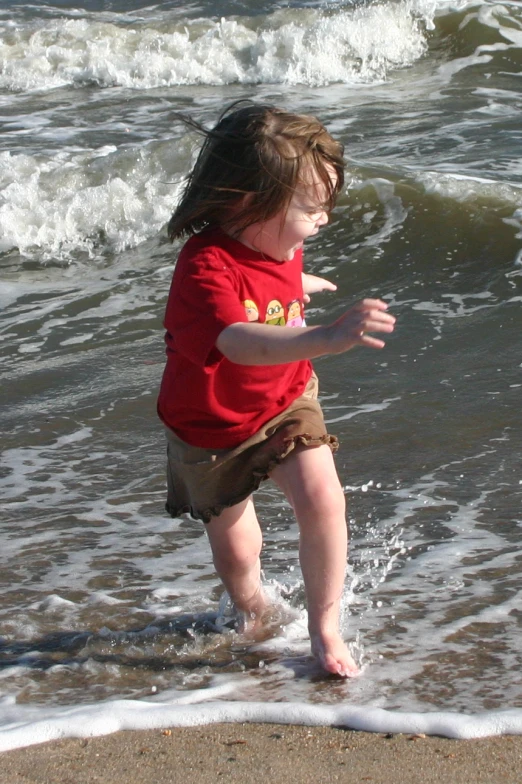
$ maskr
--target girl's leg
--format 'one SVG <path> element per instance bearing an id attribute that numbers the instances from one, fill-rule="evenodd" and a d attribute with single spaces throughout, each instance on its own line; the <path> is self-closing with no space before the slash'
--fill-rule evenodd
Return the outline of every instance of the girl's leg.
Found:
<path id="1" fill-rule="evenodd" d="M 213 559 L 216 570 L 237 609 L 247 614 L 250 619 L 259 619 L 267 604 L 261 585 L 260 570 L 260 555 L 262 544 L 262 535 L 251 496 L 244 501 L 223 511 L 219 516 L 213 517 L 206 527 L 213 555 Z"/>
<path id="2" fill-rule="evenodd" d="M 352 676 L 358 673 L 358 669 L 344 641 L 340 635 L 339 624 L 340 604 L 343 592 L 347 558 L 347 528 L 345 516 L 345 497 L 335 467 L 332 452 L 326 444 L 318 447 L 298 447 L 273 470 L 271 477 L 282 490 L 293 507 L 300 530 L 300 560 L 306 591 L 310 634 L 312 651 L 326 671 L 344 676 Z"/>

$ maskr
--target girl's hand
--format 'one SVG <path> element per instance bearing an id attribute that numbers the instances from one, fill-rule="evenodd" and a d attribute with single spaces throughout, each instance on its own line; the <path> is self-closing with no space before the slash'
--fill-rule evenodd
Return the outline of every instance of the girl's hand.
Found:
<path id="1" fill-rule="evenodd" d="M 310 295 L 323 291 L 336 291 L 338 286 L 324 278 L 302 272 L 302 282 L 304 295 L 303 298 L 305 304 L 310 303 Z"/>
<path id="2" fill-rule="evenodd" d="M 381 300 L 364 299 L 347 311 L 335 322 L 329 327 L 330 333 L 330 339 L 335 349 L 332 348 L 332 353 L 340 353 L 358 345 L 380 349 L 385 346 L 385 342 L 367 333 L 380 332 L 391 333 L 394 329 L 396 318 L 386 312 L 388 305 Z"/>

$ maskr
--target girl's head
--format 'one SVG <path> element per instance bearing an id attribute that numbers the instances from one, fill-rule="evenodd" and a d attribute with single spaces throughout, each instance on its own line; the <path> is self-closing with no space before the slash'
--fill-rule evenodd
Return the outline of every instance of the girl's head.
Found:
<path id="1" fill-rule="evenodd" d="M 309 187 L 310 182 L 318 183 L 325 197 L 322 206 L 327 213 L 332 209 L 344 181 L 343 145 L 334 140 L 318 120 L 311 116 L 293 114 L 271 106 L 239 102 L 225 110 L 213 131 L 206 130 L 193 121 L 183 118 L 186 123 L 203 134 L 205 140 L 193 170 L 188 179 L 182 198 L 169 223 L 169 237 L 173 239 L 185 234 L 189 235 L 208 227 L 221 227 L 239 237 L 249 226 L 267 222 L 278 214 L 286 212 L 295 193 L 301 186 Z"/>

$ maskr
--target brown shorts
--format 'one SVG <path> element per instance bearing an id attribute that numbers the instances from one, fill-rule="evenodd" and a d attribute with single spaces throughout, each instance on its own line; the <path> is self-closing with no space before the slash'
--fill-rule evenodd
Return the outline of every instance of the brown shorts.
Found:
<path id="1" fill-rule="evenodd" d="M 299 444 L 312 447 L 327 443 L 334 452 L 339 447 L 337 438 L 327 433 L 321 408 L 317 400 L 318 388 L 317 376 L 312 375 L 303 395 L 297 399 L 283 412 L 269 421 L 253 436 L 233 449 L 213 450 L 190 446 L 177 437 L 174 432 L 166 428 L 168 443 L 167 451 L 168 463 L 167 469 L 168 491 L 166 509 L 173 518 L 187 512 L 194 518 L 207 523 L 225 509 L 242 501 L 258 488 L 261 482 L 269 477 L 271 470 L 278 464 Z"/>

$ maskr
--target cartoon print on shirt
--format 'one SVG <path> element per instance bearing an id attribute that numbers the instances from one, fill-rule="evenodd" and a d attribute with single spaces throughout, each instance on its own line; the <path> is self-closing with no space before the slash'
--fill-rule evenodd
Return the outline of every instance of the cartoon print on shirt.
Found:
<path id="1" fill-rule="evenodd" d="M 257 305 L 253 300 L 247 299 L 242 303 L 245 308 L 248 321 L 251 322 L 259 321 L 259 309 Z"/>
<path id="2" fill-rule="evenodd" d="M 267 307 L 265 322 L 267 324 L 283 326 L 285 325 L 285 321 L 284 310 L 282 305 L 279 301 L 274 299 L 270 301 Z"/>
<path id="3" fill-rule="evenodd" d="M 286 326 L 293 327 L 300 327 L 304 325 L 304 320 L 301 313 L 301 303 L 299 299 L 296 299 L 289 303 L 287 308 L 288 312 Z"/>

